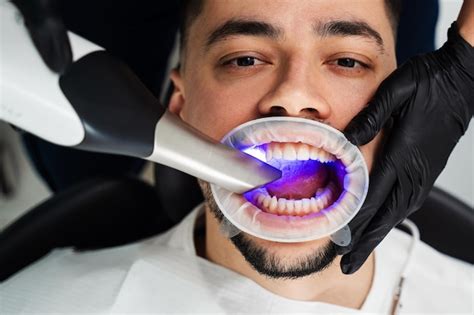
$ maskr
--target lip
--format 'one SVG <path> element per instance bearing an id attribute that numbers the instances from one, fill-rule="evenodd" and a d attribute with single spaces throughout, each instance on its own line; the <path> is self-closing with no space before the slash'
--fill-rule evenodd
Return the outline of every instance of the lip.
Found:
<path id="1" fill-rule="evenodd" d="M 260 238 L 280 242 L 296 242 L 309 241 L 327 236 L 337 231 L 347 224 L 359 210 L 366 196 L 368 185 L 368 174 L 363 157 L 359 150 L 348 141 L 340 131 L 328 126 L 308 119 L 288 117 L 272 117 L 254 120 L 246 123 L 234 129 L 225 136 L 222 142 L 230 146 L 244 151 L 271 142 L 302 142 L 324 150 L 334 155 L 346 168 L 346 173 L 342 185 L 342 191 L 338 199 L 328 207 L 318 212 L 308 214 L 304 216 L 282 215 L 276 215 L 263 211 L 248 201 L 241 195 L 234 194 L 211 184 L 211 188 L 217 204 L 228 220 L 240 230 Z"/>
<path id="2" fill-rule="evenodd" d="M 344 216 L 352 211 L 350 207 L 335 203 L 323 210 L 317 213 L 313 213 L 302 217 L 297 216 L 275 215 L 263 211 L 252 204 L 240 195 L 232 194 L 233 203 L 240 203 L 239 212 L 240 219 L 236 221 L 235 219 L 224 214 L 228 220 L 240 230 L 251 235 L 267 240 L 285 243 L 304 242 L 322 238 L 328 236 L 340 229 L 347 224 Z M 356 199 L 351 202 L 355 208 L 358 203 Z M 318 231 L 317 234 L 311 232 L 315 230 L 315 226 Z M 353 198 L 349 194 L 343 198 Z M 265 233 L 256 232 L 257 229 Z M 334 225 L 336 221 L 345 223 L 338 223 Z"/>

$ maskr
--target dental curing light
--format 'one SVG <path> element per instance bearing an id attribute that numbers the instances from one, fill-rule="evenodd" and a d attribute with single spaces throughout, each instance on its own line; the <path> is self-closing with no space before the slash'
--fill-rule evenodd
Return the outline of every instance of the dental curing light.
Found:
<path id="1" fill-rule="evenodd" d="M 50 71 L 44 63 L 35 48 L 13 5 L 7 2 L 1 2 L 0 7 L 2 33 L 1 40 L 2 50 L 0 68 L 1 85 L 0 119 L 27 131 L 47 141 L 60 145 L 91 151 L 132 156 L 166 165 L 218 185 L 236 193 L 243 193 L 279 178 L 280 171 L 251 156 L 217 142 L 196 130 L 162 107 L 157 100 L 126 65 L 106 52 L 100 47 L 72 33 L 69 36 L 74 57 L 74 62 L 61 77 Z"/>
<path id="2" fill-rule="evenodd" d="M 340 131 L 324 124 L 307 119 L 290 117 L 270 117 L 251 121 L 237 127 L 228 133 L 221 141 L 225 144 L 254 156 L 282 171 L 282 177 L 278 180 L 240 195 L 235 194 L 215 184 L 210 185 L 216 203 L 227 220 L 221 228 L 229 236 L 233 236 L 242 231 L 262 239 L 279 242 L 303 242 L 328 237 L 339 246 L 348 246 L 352 237 L 347 223 L 357 214 L 363 203 L 367 193 L 369 180 L 367 167 L 364 159 L 358 148 L 350 143 Z"/>

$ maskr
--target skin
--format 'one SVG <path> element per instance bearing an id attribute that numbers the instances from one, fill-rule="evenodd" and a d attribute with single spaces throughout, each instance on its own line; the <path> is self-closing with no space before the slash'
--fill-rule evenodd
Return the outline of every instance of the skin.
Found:
<path id="1" fill-rule="evenodd" d="M 315 0 L 231 0 L 227 1 L 209 0 L 205 5 L 203 11 L 190 26 L 189 37 L 180 72 L 175 71 L 170 75 L 175 86 L 169 105 L 171 111 L 193 126 L 216 140 L 220 140 L 231 129 L 247 121 L 274 115 L 292 116 L 318 120 L 342 130 L 371 98 L 382 80 L 396 68 L 393 33 L 382 0 L 319 1 Z M 202 255 L 214 262 L 253 280 L 270 291 L 282 296 L 294 299 L 325 302 L 352 308 L 360 308 L 368 293 L 372 282 L 374 267 L 374 256 L 370 257 L 357 273 L 345 276 L 339 269 L 340 256 L 326 269 L 316 274 L 293 280 L 271 279 L 256 272 L 244 259 L 240 252 L 219 231 L 219 223 L 206 206 L 206 234 L 202 246 Z M 282 30 L 283 36 L 277 39 L 260 36 L 240 35 L 232 36 L 218 42 L 210 47 L 205 47 L 208 36 L 216 27 L 228 20 L 238 18 L 250 18 L 275 25 Z M 321 36 L 314 33 L 312 25 L 333 20 L 363 21 L 380 33 L 384 45 L 383 52 L 375 41 L 363 36 Z M 276 243 L 246 235 L 255 243 L 266 248 L 288 264 L 328 244 L 328 238 L 302 243 Z M 370 170 L 380 139 L 378 135 L 373 141 L 361 148 Z M 355 62 L 355 68 L 338 65 L 339 58 L 351 58 L 368 64 L 368 69 Z M 240 67 L 234 59 L 244 56 L 256 57 L 254 66 Z"/>
<path id="2" fill-rule="evenodd" d="M 464 2 L 457 20 L 459 28 L 459 32 L 462 37 L 472 46 L 474 46 L 474 0 L 465 0 Z"/>

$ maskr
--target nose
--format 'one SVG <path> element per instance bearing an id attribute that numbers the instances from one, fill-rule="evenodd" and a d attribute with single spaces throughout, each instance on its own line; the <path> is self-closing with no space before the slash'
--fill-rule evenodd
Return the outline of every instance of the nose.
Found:
<path id="1" fill-rule="evenodd" d="M 317 120 L 327 120 L 331 114 L 331 109 L 328 103 L 324 97 L 323 85 L 318 86 L 318 74 L 314 71 L 312 66 L 304 62 L 293 62 L 288 64 L 280 70 L 274 83 L 269 91 L 261 100 L 258 105 L 258 109 L 263 116 L 286 116 L 299 117 Z"/>

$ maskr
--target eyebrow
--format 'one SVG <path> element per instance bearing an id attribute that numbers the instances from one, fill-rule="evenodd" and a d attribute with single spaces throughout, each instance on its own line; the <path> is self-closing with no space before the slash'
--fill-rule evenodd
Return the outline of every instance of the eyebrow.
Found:
<path id="1" fill-rule="evenodd" d="M 313 28 L 316 34 L 318 34 L 323 37 L 332 36 L 362 36 L 370 39 L 374 41 L 379 47 L 382 52 L 384 51 L 384 43 L 382 38 L 379 32 L 374 29 L 365 22 L 361 21 L 332 20 L 328 22 L 322 23 L 316 23 Z"/>
<path id="2" fill-rule="evenodd" d="M 231 19 L 215 28 L 209 35 L 206 42 L 206 50 L 218 42 L 226 39 L 231 36 L 242 35 L 257 36 L 270 38 L 276 40 L 281 39 L 284 34 L 283 29 L 279 27 L 263 21 L 247 19 Z M 314 24 L 313 31 L 318 35 L 323 37 L 334 36 L 362 36 L 371 39 L 378 45 L 382 54 L 384 50 L 384 43 L 380 33 L 374 29 L 365 22 L 361 21 L 332 20 L 327 22 L 319 22 Z"/>
<path id="3" fill-rule="evenodd" d="M 206 47 L 209 48 L 214 44 L 220 41 L 222 41 L 231 36 L 240 35 L 245 35 L 265 37 L 277 40 L 281 38 L 283 34 L 283 30 L 280 28 L 268 23 L 260 21 L 255 20 L 237 19 L 233 19 L 226 22 L 219 26 L 213 31 L 209 35 L 206 42 Z"/>

